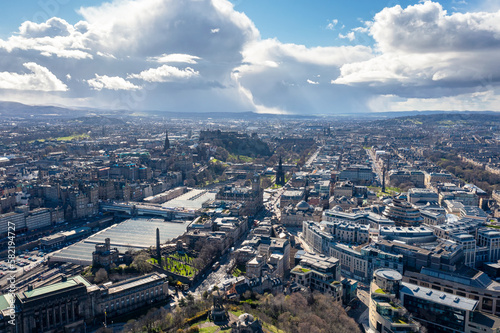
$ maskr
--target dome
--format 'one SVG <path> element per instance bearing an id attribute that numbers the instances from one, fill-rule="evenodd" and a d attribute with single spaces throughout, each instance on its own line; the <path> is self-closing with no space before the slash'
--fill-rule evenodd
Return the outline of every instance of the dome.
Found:
<path id="1" fill-rule="evenodd" d="M 310 209 L 310 205 L 306 202 L 304 201 L 302 201 L 298 203 L 296 207 L 299 210 L 304 210 L 302 211 L 308 210 Z"/>

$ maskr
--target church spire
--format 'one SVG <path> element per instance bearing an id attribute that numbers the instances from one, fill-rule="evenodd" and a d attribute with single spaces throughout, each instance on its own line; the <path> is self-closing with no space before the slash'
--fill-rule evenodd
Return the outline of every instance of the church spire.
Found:
<path id="1" fill-rule="evenodd" d="M 168 136 L 168 131 L 166 131 L 165 134 L 164 150 L 165 151 L 169 149 L 170 149 L 170 144 Z"/>

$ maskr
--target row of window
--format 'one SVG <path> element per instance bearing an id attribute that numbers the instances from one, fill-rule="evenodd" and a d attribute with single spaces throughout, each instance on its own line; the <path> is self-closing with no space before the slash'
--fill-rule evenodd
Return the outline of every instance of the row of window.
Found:
<path id="1" fill-rule="evenodd" d="M 116 302 L 113 300 L 101 305 L 101 311 L 105 311 L 103 310 L 109 311 L 118 310 L 121 304 L 121 307 L 124 307 L 136 302 L 143 301 L 146 299 L 151 298 L 154 296 L 158 296 L 160 290 L 159 286 L 153 290 L 144 292 L 142 292 L 139 296 L 139 294 L 131 296 L 132 297 L 128 296 L 125 300 L 125 297 L 121 296 L 121 303 L 119 299 Z"/>

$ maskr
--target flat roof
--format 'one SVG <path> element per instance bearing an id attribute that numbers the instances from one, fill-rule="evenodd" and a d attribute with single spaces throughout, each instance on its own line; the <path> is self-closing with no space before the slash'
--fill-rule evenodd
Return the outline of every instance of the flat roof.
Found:
<path id="1" fill-rule="evenodd" d="M 408 283 L 403 282 L 400 292 L 406 294 L 411 295 L 418 298 L 423 299 L 447 306 L 459 309 L 468 311 L 472 311 L 477 307 L 478 301 L 448 293 L 423 287 Z"/>
<path id="2" fill-rule="evenodd" d="M 23 298 L 31 298 L 61 290 L 75 286 L 81 284 L 85 285 L 87 287 L 91 286 L 91 284 L 81 276 L 78 275 L 67 279 L 67 281 L 63 282 L 56 283 L 51 285 L 38 288 L 32 290 L 19 293 L 17 294 L 23 296 Z"/>
<path id="3" fill-rule="evenodd" d="M 4 311 L 8 309 L 10 306 L 10 301 L 13 296 L 14 295 L 10 293 L 6 293 L 8 294 L 0 295 L 0 311 Z"/>
<path id="4" fill-rule="evenodd" d="M 109 290 L 109 294 L 120 292 L 124 290 L 131 289 L 141 285 L 149 284 L 148 283 L 161 280 L 161 276 L 155 273 L 148 276 L 139 278 L 129 282 L 124 282 L 120 284 L 115 285 L 111 285 L 111 287 L 107 290 Z"/>
<path id="5" fill-rule="evenodd" d="M 110 238 L 110 243 L 112 248 L 116 247 L 122 253 L 126 252 L 129 248 L 138 249 L 145 249 L 156 245 L 156 228 L 160 229 L 160 240 L 162 244 L 185 233 L 189 222 L 178 223 L 176 222 L 167 222 L 162 219 L 146 218 L 133 218 L 112 226 L 97 233 L 81 241 L 56 252 L 51 256 L 51 260 L 57 261 L 90 264 L 92 261 L 92 253 L 95 249 L 96 244 L 104 243 L 106 238 Z"/>
<path id="6" fill-rule="evenodd" d="M 402 280 L 402 276 L 399 272 L 392 269 L 388 269 L 382 268 L 375 271 L 375 273 L 380 277 L 390 280 Z"/>
<path id="7" fill-rule="evenodd" d="M 177 208 L 192 209 L 196 210 L 202 208 L 202 204 L 210 200 L 215 200 L 216 196 L 216 192 L 211 192 L 207 190 L 192 189 L 192 190 L 162 204 L 161 206 L 167 208 Z"/>

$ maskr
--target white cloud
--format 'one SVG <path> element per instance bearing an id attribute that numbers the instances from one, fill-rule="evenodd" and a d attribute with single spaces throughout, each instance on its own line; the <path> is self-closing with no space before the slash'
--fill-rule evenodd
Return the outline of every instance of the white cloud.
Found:
<path id="1" fill-rule="evenodd" d="M 497 86 L 500 75 L 500 68 L 494 65 L 500 48 L 500 12 L 492 13 L 482 12 L 448 14 L 440 4 L 429 1 L 403 9 L 399 6 L 384 9 L 374 17 L 374 21 L 366 26 L 376 43 L 379 53 L 376 57 L 363 61 L 346 63 L 341 67 L 340 74 L 332 83 L 368 88 L 376 95 L 381 94 L 419 100 L 427 99 L 428 103 L 419 102 L 421 106 L 433 104 L 433 109 L 439 109 L 443 107 L 438 98 L 451 102 L 451 96 L 467 95 L 471 93 L 488 91 Z M 394 104 L 403 107 L 403 101 Z"/>
<path id="2" fill-rule="evenodd" d="M 355 38 L 355 33 L 352 31 L 344 35 L 341 33 L 338 34 L 339 38 L 344 39 L 350 39 L 348 40 L 353 41 Z"/>
<path id="3" fill-rule="evenodd" d="M 179 68 L 167 65 L 163 65 L 157 68 L 151 68 L 142 72 L 138 74 L 131 74 L 126 78 L 132 78 L 141 79 L 145 81 L 152 82 L 166 82 L 191 78 L 192 77 L 199 76 L 200 73 L 189 67 L 187 67 L 184 69 L 179 69 Z"/>
<path id="4" fill-rule="evenodd" d="M 61 36 L 69 36 L 74 30 L 72 26 L 64 20 L 56 17 L 53 17 L 43 23 L 38 24 L 33 22 L 29 21 L 22 23 L 19 29 L 19 35 L 28 38 L 52 37 Z"/>
<path id="5" fill-rule="evenodd" d="M 99 50 L 96 54 L 99 56 L 107 58 L 116 59 L 118 59 L 113 55 L 108 53 L 104 53 L 100 51 Z"/>
<path id="6" fill-rule="evenodd" d="M 25 51 L 34 50 L 40 52 L 41 55 L 49 57 L 54 55 L 60 58 L 71 58 L 78 59 L 93 58 L 84 45 L 85 36 L 64 20 L 59 18 L 52 18 L 44 23 L 37 24 L 33 22 L 27 21 L 22 24 L 19 30 L 19 34 L 11 37 L 7 40 L 0 40 L 0 49 L 3 49 L 10 53 L 16 50 L 21 50 Z"/>
<path id="7" fill-rule="evenodd" d="M 291 44 L 284 44 L 275 39 L 266 39 L 247 44 L 243 51 L 243 62 L 253 65 L 259 65 L 271 67 L 276 67 L 281 61 L 290 60 L 306 64 L 311 64 L 327 66 L 339 66 L 347 62 L 365 60 L 372 57 L 372 52 L 369 47 L 361 46 L 320 47 L 315 47 L 309 48 L 303 45 Z"/>
<path id="8" fill-rule="evenodd" d="M 116 0 L 97 7 L 81 8 L 79 12 L 89 24 L 89 32 L 88 37 L 94 47 L 107 50 L 116 56 L 120 54 L 142 56 L 150 56 L 165 53 L 175 53 L 195 55 L 210 60 L 238 61 L 242 58 L 239 52 L 243 44 L 249 40 L 258 38 L 259 34 L 253 23 L 247 16 L 234 10 L 232 4 L 226 0 L 210 0 L 188 1 L 166 0 Z M 215 25 L 219 30 L 216 35 L 211 32 Z M 171 49 L 175 52 L 164 52 Z"/>
<path id="9" fill-rule="evenodd" d="M 338 21 L 337 19 L 334 19 L 328 23 L 326 27 L 326 29 L 331 30 L 335 30 L 336 25 L 337 27 Z"/>
<path id="10" fill-rule="evenodd" d="M 161 56 L 148 58 L 148 60 L 157 62 L 162 63 L 181 63 L 196 64 L 198 60 L 202 59 L 199 57 L 187 54 L 162 54 Z"/>
<path id="11" fill-rule="evenodd" d="M 26 90 L 37 91 L 67 91 L 67 86 L 62 82 L 52 73 L 48 69 L 33 62 L 29 62 L 22 65 L 32 72 L 29 74 L 21 74 L 10 72 L 0 72 L 0 89 Z"/>
<path id="12" fill-rule="evenodd" d="M 141 87 L 137 86 L 126 80 L 120 77 L 111 77 L 106 75 L 102 75 L 95 74 L 95 78 L 87 80 L 88 85 L 93 89 L 96 90 L 108 89 L 109 90 L 134 90 L 141 89 Z"/>
<path id="13" fill-rule="evenodd" d="M 493 106 L 496 100 L 500 68 L 497 63 L 500 50 L 500 12 L 447 13 L 439 3 L 425 2 L 404 8 L 396 6 L 382 10 L 369 21 L 360 20 L 362 26 L 337 35 L 349 45 L 309 47 L 290 43 L 285 44 L 276 39 L 262 39 L 253 22 L 243 13 L 237 12 L 228 0 L 114 0 L 98 6 L 79 9 L 83 20 L 73 25 L 60 18 L 52 18 L 43 23 L 23 22 L 18 33 L 0 42 L 1 71 L 0 98 L 23 101 L 36 101 L 47 104 L 56 102 L 68 105 L 90 105 L 95 107 L 142 109 L 163 109 L 189 111 L 248 111 L 283 113 L 301 113 L 354 112 L 375 109 L 445 107 L 442 103 L 463 101 L 461 105 L 474 109 Z M 327 22 L 327 29 L 341 30 L 343 26 L 337 19 Z M 29 73 L 21 73 L 22 64 L 28 64 Z M 100 73 L 93 78 L 89 78 L 89 73 Z M 57 77 L 65 78 L 66 87 Z"/>
<path id="14" fill-rule="evenodd" d="M 370 29 L 370 33 L 374 37 L 382 51 L 386 52 L 399 51 L 417 53 L 458 51 L 462 52 L 472 50 L 476 51 L 500 47 L 500 12 L 453 13 L 449 15 L 443 8 L 441 4 L 429 1 L 414 5 L 403 9 L 399 5 L 391 8 L 386 8 L 375 15 L 373 24 Z"/>
<path id="15" fill-rule="evenodd" d="M 311 73 L 319 73 L 320 77 L 333 78 L 338 76 L 340 65 L 358 58 L 358 61 L 370 59 L 374 55 L 369 47 L 360 46 L 320 47 L 309 48 L 302 45 L 290 44 L 284 44 L 275 39 L 268 39 L 247 44 L 243 51 L 243 64 L 235 69 L 232 76 L 247 93 L 242 95 L 247 95 L 258 110 L 269 110 L 293 113 L 315 113 L 332 111 L 332 104 L 336 107 L 351 110 L 350 104 L 351 100 L 341 96 L 350 96 L 346 92 L 354 89 L 344 88 L 332 89 L 331 85 L 321 85 L 311 84 Z M 366 107 L 360 107 L 358 103 L 364 100 L 363 94 L 359 94 L 355 102 L 357 110 L 366 110 Z"/>

